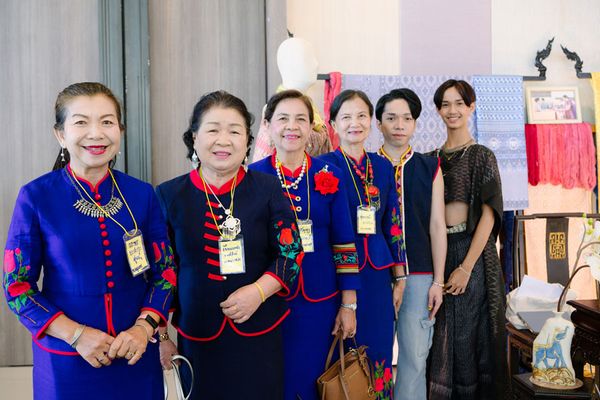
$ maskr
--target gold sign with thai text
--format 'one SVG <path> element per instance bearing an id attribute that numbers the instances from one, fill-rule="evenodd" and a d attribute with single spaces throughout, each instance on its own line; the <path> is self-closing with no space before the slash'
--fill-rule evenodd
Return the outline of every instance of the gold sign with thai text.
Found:
<path id="1" fill-rule="evenodd" d="M 549 235 L 549 253 L 550 259 L 554 259 L 557 260 L 566 258 L 566 236 L 564 232 L 551 232 Z"/>

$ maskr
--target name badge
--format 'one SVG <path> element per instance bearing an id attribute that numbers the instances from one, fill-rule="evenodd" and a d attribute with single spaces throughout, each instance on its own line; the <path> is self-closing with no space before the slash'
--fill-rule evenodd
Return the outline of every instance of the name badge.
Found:
<path id="1" fill-rule="evenodd" d="M 376 220 L 375 218 L 376 210 L 374 207 L 370 207 L 359 206 L 357 209 L 357 230 L 359 234 L 376 234 Z"/>
<path id="2" fill-rule="evenodd" d="M 143 237 L 141 231 L 137 230 L 132 230 L 123 236 L 124 243 L 129 266 L 134 277 L 141 274 L 150 268 L 150 267 L 144 245 Z"/>
<path id="3" fill-rule="evenodd" d="M 245 263 L 244 252 L 243 237 L 240 235 L 233 239 L 226 239 L 222 237 L 219 240 L 219 251 L 220 271 L 221 275 L 236 274 L 245 273 Z"/>
<path id="4" fill-rule="evenodd" d="M 305 220 L 299 220 L 298 223 L 299 231 L 302 244 L 305 253 L 314 252 L 314 241 L 312 227 L 312 221 L 309 219 Z"/>

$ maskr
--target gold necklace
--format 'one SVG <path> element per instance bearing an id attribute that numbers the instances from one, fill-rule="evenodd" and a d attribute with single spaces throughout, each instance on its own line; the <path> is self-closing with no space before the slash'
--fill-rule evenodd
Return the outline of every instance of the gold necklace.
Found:
<path id="1" fill-rule="evenodd" d="M 83 195 L 71 174 L 67 171 L 67 175 L 71 183 L 80 197 L 73 205 L 76 210 L 84 215 L 94 218 L 98 218 L 107 214 L 112 217 L 118 213 L 123 206 L 123 202 L 119 198 L 114 196 L 114 192 L 115 184 L 112 185 L 111 196 L 110 200 L 104 205 L 100 206 L 85 199 Z"/>

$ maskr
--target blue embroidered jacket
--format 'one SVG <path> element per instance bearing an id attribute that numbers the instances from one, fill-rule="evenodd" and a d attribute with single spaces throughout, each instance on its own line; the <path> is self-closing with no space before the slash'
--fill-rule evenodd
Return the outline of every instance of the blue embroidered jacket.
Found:
<path id="1" fill-rule="evenodd" d="M 232 180 L 220 188 L 211 187 L 218 200 L 206 186 L 196 170 L 159 185 L 156 190 L 164 214 L 166 218 L 177 261 L 179 286 L 172 323 L 181 335 L 191 340 L 202 341 L 214 340 L 226 329 L 232 329 L 238 334 L 244 336 L 254 336 L 266 333 L 278 326 L 289 313 L 284 297 L 296 288 L 303 252 L 293 212 L 289 208 L 288 200 L 283 196 L 276 178 L 259 172 L 240 169 L 236 179 L 234 198 L 233 217 L 240 219 L 245 255 L 245 273 L 224 275 L 220 271 L 218 226 L 224 221 L 225 213 L 219 202 L 229 209 L 231 201 Z M 248 321 L 238 325 L 224 315 L 219 304 L 240 287 L 251 284 L 264 274 L 270 275 L 281 283 L 283 289 L 277 295 L 271 296 L 261 305 Z"/>
<path id="2" fill-rule="evenodd" d="M 343 181 L 341 179 L 341 171 L 334 165 L 311 157 L 307 154 L 307 164 L 305 174 L 296 187 L 287 189 L 279 188 L 288 199 L 288 207 L 294 208 L 299 221 L 309 218 L 312 222 L 314 252 L 306 252 L 303 261 L 298 288 L 287 300 L 291 300 L 300 294 L 309 302 L 320 302 L 335 296 L 339 290 L 348 290 L 360 288 L 358 264 L 353 230 Z M 276 176 L 275 154 L 248 166 L 249 168 Z M 329 174 L 328 178 L 338 181 L 336 187 L 329 190 L 321 188 L 314 179 L 319 174 Z M 291 171 L 282 167 L 284 177 L 288 186 L 298 178 L 301 170 Z"/>
<path id="3" fill-rule="evenodd" d="M 346 160 L 339 147 L 336 151 L 322 155 L 319 158 L 338 167 L 342 172 L 342 177 L 346 187 L 347 198 L 349 203 L 359 261 L 361 271 L 368 263 L 373 268 L 378 270 L 389 268 L 395 265 L 404 265 L 406 256 L 401 231 L 402 227 L 401 216 L 398 206 L 398 198 L 394 178 L 394 170 L 390 163 L 375 153 L 365 153 L 361 160 L 353 160 L 364 176 L 367 171 L 367 157 L 372 166 L 372 172 L 374 177 L 373 184 L 378 190 L 379 199 L 381 206 L 376 213 L 376 234 L 357 234 L 357 207 L 368 204 L 366 191 L 361 178 L 351 165 L 350 159 Z"/>
<path id="4" fill-rule="evenodd" d="M 151 268 L 144 274 L 133 277 L 126 256 L 122 228 L 108 218 L 87 216 L 74 209 L 73 204 L 81 198 L 69 177 L 68 167 L 44 175 L 22 187 L 17 198 L 5 248 L 3 286 L 9 307 L 32 334 L 33 340 L 41 347 L 51 352 L 66 355 L 79 355 L 63 340 L 44 335 L 45 330 L 58 315 L 64 314 L 75 321 L 96 328 L 114 336 L 134 325 L 136 319 L 144 309 L 153 311 L 160 315 L 164 324 L 176 282 L 176 276 L 165 223 L 151 185 L 114 170 L 115 179 L 136 220 L 138 228 L 143 234 L 145 248 Z M 104 206 L 113 196 L 121 198 L 108 173 L 96 186 L 80 178 L 80 193 L 83 189 L 96 201 Z M 135 226 L 127 209 L 124 205 L 113 217 L 129 231 Z M 40 292 L 37 282 L 43 269 L 43 287 Z"/>

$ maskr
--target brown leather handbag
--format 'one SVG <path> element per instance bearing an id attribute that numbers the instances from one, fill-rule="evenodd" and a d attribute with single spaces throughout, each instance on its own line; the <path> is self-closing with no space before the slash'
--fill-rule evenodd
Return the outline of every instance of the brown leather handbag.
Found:
<path id="1" fill-rule="evenodd" d="M 346 354 L 344 351 L 344 344 L 341 338 L 341 331 L 336 336 L 331 345 L 326 362 L 325 371 L 317 380 L 318 389 L 321 400 L 371 400 L 375 398 L 375 393 L 373 387 L 373 379 L 372 366 L 366 352 L 367 346 L 362 346 L 358 347 L 354 339 L 354 346 Z M 336 344 L 338 344 L 340 359 L 330 366 L 331 361 Z"/>

